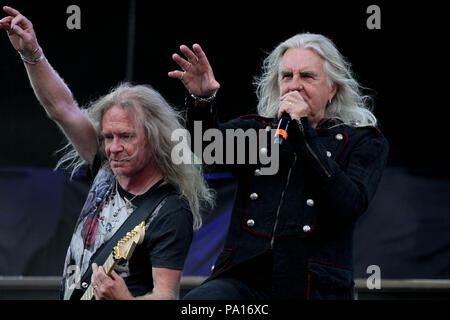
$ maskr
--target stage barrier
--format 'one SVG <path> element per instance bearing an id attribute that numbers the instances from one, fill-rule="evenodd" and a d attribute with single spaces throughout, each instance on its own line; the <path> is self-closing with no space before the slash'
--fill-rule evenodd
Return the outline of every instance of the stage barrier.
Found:
<path id="1" fill-rule="evenodd" d="M 381 280 L 379 289 L 369 289 L 365 279 L 355 279 L 355 300 L 446 300 L 450 299 L 450 280 L 409 279 L 405 280 L 397 280 L 393 279 Z M 60 277 L 0 277 L 0 300 L 54 300 L 59 299 Z M 184 276 L 181 280 L 180 297 L 182 297 L 191 290 L 202 283 L 205 278 L 198 276 Z"/>

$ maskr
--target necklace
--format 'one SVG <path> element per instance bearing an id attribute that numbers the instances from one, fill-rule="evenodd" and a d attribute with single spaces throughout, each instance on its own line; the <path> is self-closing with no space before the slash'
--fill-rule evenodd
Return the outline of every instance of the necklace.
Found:
<path id="1" fill-rule="evenodd" d="M 131 213 L 133 209 L 132 206 L 132 202 L 136 197 L 145 193 L 144 191 L 153 183 L 156 177 L 156 172 L 154 172 L 149 182 L 145 185 L 141 191 L 136 194 L 129 200 L 125 197 L 122 198 L 125 202 L 125 204 L 124 204 L 114 211 L 113 216 L 113 218 L 115 218 L 119 215 L 120 211 L 124 208 L 126 208 L 128 214 L 132 214 Z M 116 195 L 120 198 L 121 198 L 120 194 L 118 190 L 118 180 L 116 176 L 115 185 L 116 191 Z"/>

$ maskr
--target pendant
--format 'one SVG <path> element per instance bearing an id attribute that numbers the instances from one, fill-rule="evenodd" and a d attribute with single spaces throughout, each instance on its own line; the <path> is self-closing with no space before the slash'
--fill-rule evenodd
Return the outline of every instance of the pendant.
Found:
<path id="1" fill-rule="evenodd" d="M 126 206 L 126 210 L 128 215 L 130 215 L 134 210 L 131 202 L 128 203 L 130 204 Z"/>
<path id="2" fill-rule="evenodd" d="M 133 208 L 132 207 L 131 201 L 130 201 L 126 199 L 125 198 L 126 204 L 125 206 L 127 211 L 128 211 Z"/>

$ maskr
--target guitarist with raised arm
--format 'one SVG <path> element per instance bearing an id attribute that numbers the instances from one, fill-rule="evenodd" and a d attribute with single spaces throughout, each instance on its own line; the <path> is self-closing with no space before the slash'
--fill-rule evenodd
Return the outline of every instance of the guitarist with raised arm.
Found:
<path id="1" fill-rule="evenodd" d="M 56 166 L 70 168 L 74 171 L 86 166 L 92 182 L 86 201 L 76 224 L 71 242 L 67 252 L 62 283 L 62 297 L 77 299 L 91 286 L 96 299 L 178 299 L 180 279 L 193 234 L 193 229 L 201 227 L 200 205 L 213 203 L 213 196 L 202 177 L 200 170 L 191 164 L 176 165 L 170 155 L 175 142 L 171 142 L 171 132 L 181 127 L 176 114 L 163 97 L 150 86 L 122 84 L 113 89 L 110 93 L 96 100 L 83 110 L 78 107 L 68 87 L 50 65 L 38 43 L 32 23 L 15 9 L 4 6 L 7 16 L 0 20 L 0 28 L 6 31 L 14 48 L 23 62 L 36 96 L 50 118 L 58 124 L 68 139 L 67 151 Z M 143 221 L 146 232 L 141 244 L 137 245 L 131 258 L 119 261 L 113 270 L 105 272 L 103 267 L 117 242 Z"/>

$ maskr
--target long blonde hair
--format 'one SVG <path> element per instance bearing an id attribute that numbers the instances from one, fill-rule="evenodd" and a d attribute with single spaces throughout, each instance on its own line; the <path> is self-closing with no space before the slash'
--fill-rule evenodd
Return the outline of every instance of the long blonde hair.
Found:
<path id="1" fill-rule="evenodd" d="M 116 87 L 108 94 L 91 103 L 89 107 L 82 110 L 93 125 L 99 138 L 101 152 L 104 152 L 104 146 L 100 134 L 102 130 L 102 123 L 103 117 L 107 110 L 115 105 L 119 105 L 125 109 L 136 111 L 136 106 L 141 105 L 143 113 L 137 119 L 145 128 L 154 163 L 165 178 L 165 180 L 176 188 L 178 192 L 186 198 L 193 214 L 194 230 L 202 226 L 201 207 L 206 206 L 212 207 L 214 203 L 214 191 L 208 187 L 202 175 L 202 169 L 200 165 L 188 164 L 173 164 L 171 152 L 176 143 L 170 139 L 173 131 L 182 127 L 181 123 L 182 119 L 181 115 L 176 112 L 161 95 L 149 85 L 139 85 L 133 86 L 128 83 L 122 83 Z M 74 173 L 86 163 L 69 142 L 63 149 L 64 153 L 56 167 L 70 168 Z"/>

